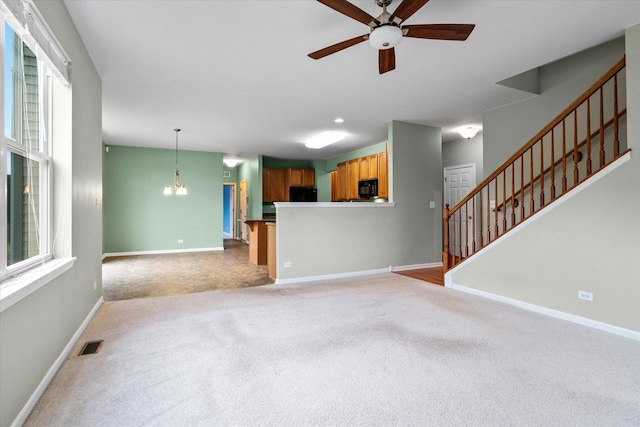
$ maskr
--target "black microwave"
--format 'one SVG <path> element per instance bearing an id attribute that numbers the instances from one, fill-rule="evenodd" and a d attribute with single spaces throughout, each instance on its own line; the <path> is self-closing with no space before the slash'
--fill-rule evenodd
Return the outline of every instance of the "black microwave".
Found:
<path id="1" fill-rule="evenodd" d="M 360 180 L 358 183 L 358 197 L 362 199 L 366 199 L 373 198 L 378 196 L 378 179 L 371 179 L 369 180 Z"/>
<path id="2" fill-rule="evenodd" d="M 289 202 L 317 202 L 317 191 L 315 188 L 305 187 L 290 187 L 289 192 Z"/>

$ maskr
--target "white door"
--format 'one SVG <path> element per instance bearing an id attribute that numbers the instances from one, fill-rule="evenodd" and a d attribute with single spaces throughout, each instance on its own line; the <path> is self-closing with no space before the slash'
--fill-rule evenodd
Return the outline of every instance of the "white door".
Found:
<path id="1" fill-rule="evenodd" d="M 444 169 L 444 203 L 449 205 L 450 209 L 454 206 L 475 188 L 475 164 L 468 164 L 449 167 Z M 468 256 L 473 251 L 472 244 L 473 218 L 474 214 L 471 208 L 467 209 L 464 206 L 460 215 L 454 216 L 453 221 L 450 225 L 449 250 L 451 254 L 464 257 Z"/>

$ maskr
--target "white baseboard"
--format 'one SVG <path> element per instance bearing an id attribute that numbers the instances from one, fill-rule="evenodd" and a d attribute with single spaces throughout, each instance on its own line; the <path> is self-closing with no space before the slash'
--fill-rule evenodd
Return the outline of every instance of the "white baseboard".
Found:
<path id="1" fill-rule="evenodd" d="M 52 380 L 65 361 L 75 345 L 103 302 L 103 297 L 101 297 L 74 334 L 61 353 L 50 368 L 38 386 L 28 400 L 11 425 L 11 427 L 18 427 L 22 426 L 38 401 L 41 397 Z"/>
<path id="2" fill-rule="evenodd" d="M 324 275 L 314 276 L 310 276 L 288 279 L 276 279 L 274 284 L 279 285 L 287 284 L 300 283 L 314 281 L 319 281 L 344 278 L 348 278 L 352 277 L 386 273 L 390 272 L 388 268 L 384 268 L 382 269 L 378 269 L 361 271 L 341 273 Z"/>
<path id="3" fill-rule="evenodd" d="M 403 271 L 418 269 L 429 268 L 440 267 L 444 266 L 442 262 L 436 262 L 434 263 L 418 264 L 403 266 L 390 266 L 389 269 L 390 272 Z"/>
<path id="4" fill-rule="evenodd" d="M 446 287 L 501 302 L 527 310 L 575 323 L 618 335 L 638 341 L 640 341 L 640 332 L 635 331 L 623 328 L 598 321 L 540 306 L 503 296 L 467 287 L 449 282 Z"/>
<path id="5" fill-rule="evenodd" d="M 390 266 L 387 268 L 359 271 L 333 274 L 314 276 L 310 276 L 288 279 L 276 279 L 274 284 L 278 285 L 283 284 L 300 283 L 314 281 L 318 281 L 336 279 L 384 273 L 399 271 L 402 271 L 425 268 L 440 267 L 444 264 L 441 262 L 437 262 L 435 263 L 430 263 L 399 266 Z"/>
<path id="6" fill-rule="evenodd" d="M 212 247 L 208 248 L 202 248 L 180 249 L 163 250 L 147 251 L 122 252 L 108 253 L 103 254 L 103 259 L 107 257 L 129 256 L 144 255 L 169 254 L 181 253 L 198 252 L 221 251 L 225 249 L 222 247 Z"/>

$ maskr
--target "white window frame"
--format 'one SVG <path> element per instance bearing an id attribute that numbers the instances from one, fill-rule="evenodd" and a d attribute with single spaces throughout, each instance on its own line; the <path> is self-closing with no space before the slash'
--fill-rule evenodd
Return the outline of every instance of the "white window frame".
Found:
<path id="1" fill-rule="evenodd" d="M 0 85 L 0 127 L 0 246 L 3 250 L 0 259 L 0 312 L 14 304 L 72 267 L 75 259 L 70 257 L 55 259 L 53 253 L 53 207 L 54 201 L 52 196 L 53 182 L 52 134 L 53 102 L 53 78 L 57 77 L 70 87 L 67 67 L 70 63 L 66 54 L 57 41 L 31 1 L 0 0 L 0 22 L 2 26 L 0 40 L 2 47 L 0 62 L 0 77 L 2 81 Z M 9 25 L 24 44 L 35 54 L 38 64 L 39 132 L 39 150 L 30 150 L 20 142 L 5 136 L 4 128 L 5 116 L 5 69 L 5 24 Z M 40 170 L 39 177 L 39 251 L 37 255 L 11 265 L 7 265 L 7 199 L 8 195 L 7 178 L 7 158 L 10 152 L 38 162 Z"/>

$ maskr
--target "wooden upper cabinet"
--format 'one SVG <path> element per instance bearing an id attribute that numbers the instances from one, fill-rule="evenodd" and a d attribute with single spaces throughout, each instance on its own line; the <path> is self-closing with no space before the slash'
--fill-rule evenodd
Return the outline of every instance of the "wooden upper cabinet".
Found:
<path id="1" fill-rule="evenodd" d="M 338 176 L 337 170 L 335 171 L 331 171 L 330 173 L 331 185 L 331 201 L 334 202 L 340 201 L 337 197 L 337 174 Z"/>
<path id="2" fill-rule="evenodd" d="M 378 178 L 378 153 L 376 153 L 371 155 L 359 158 L 359 180 L 366 180 Z"/>
<path id="3" fill-rule="evenodd" d="M 292 186 L 296 187 L 303 186 L 303 169 L 299 168 L 287 168 L 287 182 L 288 186 Z"/>
<path id="4" fill-rule="evenodd" d="M 369 179 L 369 158 L 367 157 L 361 157 L 363 158 L 359 158 L 359 180 L 364 180 Z"/>
<path id="5" fill-rule="evenodd" d="M 292 187 L 315 187 L 315 170 L 311 168 L 286 168 L 287 178 L 287 186 Z"/>
<path id="6" fill-rule="evenodd" d="M 335 197 L 336 201 L 342 201 L 346 200 L 347 196 L 346 188 L 347 188 L 347 162 L 342 162 L 337 165 L 336 176 L 336 190 Z"/>
<path id="7" fill-rule="evenodd" d="M 285 182 L 285 169 L 275 168 L 272 171 L 272 193 L 274 197 L 273 201 L 280 202 L 288 201 L 289 196 L 287 188 Z"/>
<path id="8" fill-rule="evenodd" d="M 360 159 L 359 158 L 347 161 L 347 200 L 354 200 L 358 199 L 358 192 L 359 170 L 359 163 Z"/>
<path id="9" fill-rule="evenodd" d="M 378 156 L 378 197 L 383 198 L 389 198 L 388 187 L 388 171 L 387 152 L 381 152 Z"/>
<path id="10" fill-rule="evenodd" d="M 276 168 L 263 168 L 263 202 L 278 202 L 287 201 L 288 196 L 285 184 L 285 170 Z"/>
<path id="11" fill-rule="evenodd" d="M 368 179 L 373 179 L 378 178 L 378 159 L 379 157 L 377 153 L 367 156 L 368 164 Z"/>
<path id="12" fill-rule="evenodd" d="M 289 202 L 289 187 L 315 187 L 315 170 L 310 168 L 263 168 L 263 202 Z"/>
<path id="13" fill-rule="evenodd" d="M 310 168 L 306 168 L 304 169 L 303 170 L 303 186 L 308 187 L 315 187 L 315 169 Z"/>

